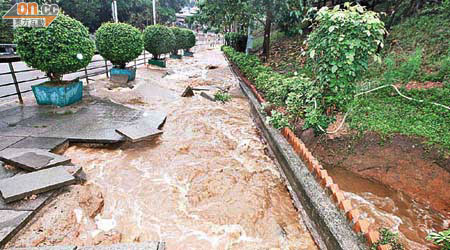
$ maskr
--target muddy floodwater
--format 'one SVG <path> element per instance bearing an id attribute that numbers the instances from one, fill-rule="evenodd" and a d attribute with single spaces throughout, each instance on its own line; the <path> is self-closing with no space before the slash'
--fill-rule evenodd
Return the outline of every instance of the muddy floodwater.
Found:
<path id="1" fill-rule="evenodd" d="M 249 104 L 237 87 L 237 83 L 220 51 L 216 49 L 198 49 L 194 58 L 185 58 L 181 61 L 169 60 L 166 70 L 142 67 L 138 71 L 138 79 L 133 89 L 111 87 L 107 79 L 97 79 L 90 87 L 90 94 L 103 98 L 109 98 L 116 102 L 141 110 L 162 110 L 168 113 L 163 136 L 152 142 L 143 142 L 114 149 L 91 148 L 80 146 L 71 146 L 65 153 L 74 163 L 83 167 L 88 179 L 86 185 L 69 187 L 39 212 L 32 222 L 15 237 L 9 246 L 81 245 L 105 245 L 122 242 L 164 241 L 170 249 L 317 249 L 298 212 L 276 165 L 265 153 L 265 147 L 251 118 Z M 187 85 L 229 87 L 233 98 L 230 103 L 211 102 L 198 94 L 190 99 L 179 97 Z M 212 96 L 216 91 L 204 91 Z"/>
<path id="2" fill-rule="evenodd" d="M 353 204 L 361 210 L 363 217 L 368 217 L 378 227 L 388 228 L 395 232 L 399 232 L 399 239 L 406 249 L 428 249 L 433 246 L 424 239 L 431 231 L 441 231 L 449 228 L 450 217 L 443 215 L 424 204 L 419 203 L 401 192 L 393 190 L 381 184 L 362 178 L 355 174 L 349 171 L 339 167 L 334 168 L 328 169 L 329 173 L 340 187 L 345 192 L 345 196 L 351 200 Z"/>

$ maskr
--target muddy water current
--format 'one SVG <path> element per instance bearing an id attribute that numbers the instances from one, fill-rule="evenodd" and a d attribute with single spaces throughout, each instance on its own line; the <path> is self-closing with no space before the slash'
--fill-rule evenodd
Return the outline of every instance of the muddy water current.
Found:
<path id="1" fill-rule="evenodd" d="M 144 110 L 163 110 L 168 113 L 163 135 L 155 141 L 122 146 L 117 149 L 103 149 L 72 146 L 64 153 L 76 164 L 82 166 L 89 182 L 81 186 L 74 186 L 59 195 L 57 199 L 43 209 L 28 227 L 13 240 L 11 246 L 76 245 L 103 245 L 121 242 L 165 241 L 168 249 L 317 249 L 294 206 L 286 186 L 274 162 L 265 154 L 265 150 L 251 117 L 247 100 L 242 95 L 221 53 L 217 49 L 199 51 L 193 59 L 186 58 L 181 61 L 170 60 L 168 71 L 140 68 L 137 84 L 133 90 L 127 89 L 107 88 L 108 82 L 104 79 L 97 80 L 91 88 L 91 94 Z M 198 95 L 191 98 L 179 98 L 187 85 L 230 87 L 234 97 L 231 102 L 225 104 L 212 102 Z M 209 64 L 219 68 L 207 70 Z"/>
<path id="2" fill-rule="evenodd" d="M 394 191 L 381 184 L 364 179 L 345 169 L 337 167 L 328 170 L 335 181 L 345 193 L 346 197 L 352 200 L 352 203 L 361 210 L 363 217 L 367 217 L 378 227 L 388 228 L 395 232 L 399 232 L 399 238 L 402 244 L 408 249 L 429 249 L 430 245 L 425 239 L 429 232 L 438 230 L 439 231 L 449 228 L 450 218 L 433 210 L 428 206 L 417 202 L 401 192 Z"/>

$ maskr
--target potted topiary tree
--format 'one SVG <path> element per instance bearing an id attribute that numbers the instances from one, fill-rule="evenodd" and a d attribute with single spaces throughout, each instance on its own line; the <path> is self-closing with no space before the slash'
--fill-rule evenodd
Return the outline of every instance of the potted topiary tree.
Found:
<path id="1" fill-rule="evenodd" d="M 81 100 L 83 95 L 83 83 L 78 79 L 70 81 L 63 81 L 63 75 L 69 73 L 75 72 L 80 69 L 85 67 L 90 63 L 95 51 L 94 42 L 89 39 L 89 33 L 87 28 L 78 21 L 67 16 L 61 14 L 46 28 L 18 28 L 15 32 L 15 42 L 17 45 L 17 52 L 21 58 L 28 66 L 43 71 L 51 80 L 31 87 L 39 105 L 47 105 L 66 106 L 77 102 Z"/>
<path id="2" fill-rule="evenodd" d="M 136 68 L 132 67 L 126 67 L 127 63 L 132 61 L 141 55 L 143 48 L 143 40 L 141 32 L 136 28 L 128 24 L 122 23 L 103 23 L 96 33 L 96 46 L 98 51 L 102 57 L 110 61 L 114 66 L 111 70 L 111 75 L 128 75 L 128 81 L 134 81 L 136 74 Z"/>
<path id="3" fill-rule="evenodd" d="M 171 27 L 171 31 L 173 32 L 175 38 L 174 45 L 173 50 L 172 48 L 172 53 L 170 56 L 170 58 L 177 59 L 181 59 L 182 56 L 178 54 L 178 51 L 184 47 L 184 38 L 185 40 L 183 29 L 176 27 Z"/>
<path id="4" fill-rule="evenodd" d="M 196 45 L 196 38 L 195 34 L 192 30 L 188 29 L 183 29 L 184 37 L 184 45 L 183 49 L 184 51 L 183 55 L 186 56 L 193 57 L 193 53 L 189 50 Z"/>
<path id="5" fill-rule="evenodd" d="M 170 28 L 162 25 L 152 25 L 145 28 L 143 35 L 144 41 L 144 45 L 145 49 L 153 55 L 153 58 L 148 61 L 149 64 L 158 66 L 162 67 L 166 67 L 166 63 L 165 59 L 161 59 L 160 55 L 169 53 L 173 50 L 175 42 L 175 37 Z"/>

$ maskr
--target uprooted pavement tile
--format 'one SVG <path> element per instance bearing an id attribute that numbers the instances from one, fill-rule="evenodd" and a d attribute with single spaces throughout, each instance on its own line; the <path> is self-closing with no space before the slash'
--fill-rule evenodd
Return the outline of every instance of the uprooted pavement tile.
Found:
<path id="1" fill-rule="evenodd" d="M 46 169 L 30 173 L 17 175 L 13 177 L 1 180 L 0 181 L 0 191 L 5 202 L 8 203 L 22 199 L 26 197 L 34 194 L 38 194 L 50 191 L 59 188 L 63 186 L 74 184 L 76 181 L 75 177 L 67 172 L 64 168 L 60 167 L 56 167 L 54 168 Z"/>
<path id="2" fill-rule="evenodd" d="M 124 127 L 117 129 L 115 131 L 125 137 L 129 141 L 133 142 L 133 143 L 142 141 L 146 141 L 151 140 L 160 135 L 164 132 L 154 127 L 153 127 L 147 123 L 146 123 L 142 121 L 142 122 Z"/>
<path id="3" fill-rule="evenodd" d="M 22 211 L 4 210 L 0 210 L 0 249 L 9 241 L 12 236 L 26 224 L 31 217 L 33 213 L 32 211 Z"/>
<path id="4" fill-rule="evenodd" d="M 184 91 L 181 96 L 182 97 L 191 97 L 195 95 L 195 94 L 191 86 L 188 86 Z"/>
<path id="5" fill-rule="evenodd" d="M 200 92 L 202 93 L 200 95 L 206 99 L 213 102 L 216 102 L 215 98 L 211 96 L 204 92 Z"/>
<path id="6" fill-rule="evenodd" d="M 21 168 L 28 171 L 34 171 L 56 166 L 70 163 L 71 159 L 63 156 L 51 153 L 45 150 L 40 149 L 28 148 L 8 148 L 0 151 L 0 160 L 10 165 Z"/>

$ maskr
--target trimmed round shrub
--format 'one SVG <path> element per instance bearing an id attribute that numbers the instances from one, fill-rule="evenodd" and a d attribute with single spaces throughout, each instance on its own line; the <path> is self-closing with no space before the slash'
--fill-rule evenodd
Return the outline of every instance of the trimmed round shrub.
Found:
<path id="1" fill-rule="evenodd" d="M 153 55 L 154 59 L 158 59 L 161 54 L 165 54 L 170 52 L 173 50 L 175 42 L 175 37 L 170 28 L 162 25 L 153 25 L 149 26 L 144 30 L 143 35 L 144 45 L 145 49 Z"/>
<path id="2" fill-rule="evenodd" d="M 184 44 L 182 49 L 189 51 L 189 49 L 195 46 L 196 42 L 196 38 L 195 34 L 192 30 L 188 29 L 183 29 L 184 40 Z"/>
<path id="3" fill-rule="evenodd" d="M 112 62 L 113 65 L 120 68 L 125 68 L 127 63 L 137 58 L 143 52 L 143 40 L 141 32 L 136 28 L 128 24 L 122 23 L 105 23 L 96 31 L 96 45 L 98 51 L 102 57 Z"/>
<path id="4" fill-rule="evenodd" d="M 28 66 L 45 72 L 51 81 L 61 81 L 64 74 L 75 72 L 82 68 L 86 67 L 90 63 L 95 51 L 95 46 L 93 41 L 89 37 L 88 29 L 78 21 L 67 16 L 60 14 L 52 23 L 48 28 L 18 28 L 15 32 L 15 42 L 17 45 L 17 52 L 21 58 Z"/>
<path id="5" fill-rule="evenodd" d="M 245 52 L 247 44 L 247 39 L 248 39 L 247 35 L 239 33 L 233 32 L 227 32 L 224 37 L 225 41 L 225 45 L 230 46 L 239 52 Z"/>
<path id="6" fill-rule="evenodd" d="M 172 50 L 174 55 L 176 55 L 178 54 L 178 50 L 183 49 L 184 45 L 184 41 L 185 37 L 184 34 L 183 29 L 176 27 L 171 27 L 171 31 L 173 32 L 175 38 L 174 42 L 174 46 Z"/>

